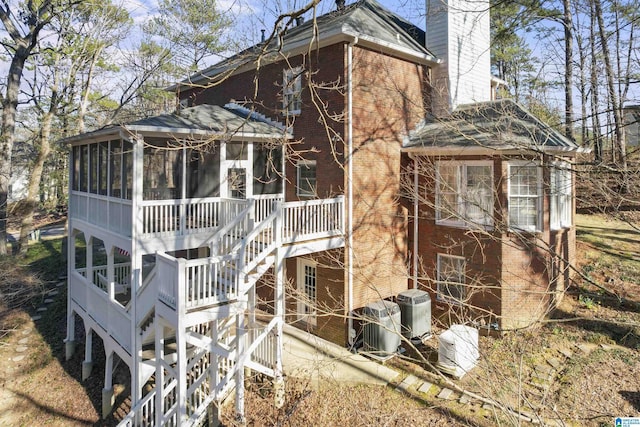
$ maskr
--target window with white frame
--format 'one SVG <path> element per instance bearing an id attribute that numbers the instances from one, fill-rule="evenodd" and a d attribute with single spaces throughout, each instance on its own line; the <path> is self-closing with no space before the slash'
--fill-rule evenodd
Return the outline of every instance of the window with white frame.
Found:
<path id="1" fill-rule="evenodd" d="M 462 304 L 466 298 L 465 273 L 465 260 L 463 257 L 441 254 L 437 254 L 437 299 L 448 302 L 458 304 Z"/>
<path id="2" fill-rule="evenodd" d="M 290 69 L 285 69 L 283 72 L 283 113 L 286 115 L 295 115 L 300 114 L 302 105 L 301 95 L 302 91 L 302 73 L 303 71 L 301 67 L 297 67 Z"/>
<path id="3" fill-rule="evenodd" d="M 509 228 L 533 232 L 542 230 L 542 169 L 536 164 L 532 162 L 516 162 L 508 164 L 508 192 Z"/>
<path id="4" fill-rule="evenodd" d="M 565 162 L 557 162 L 552 165 L 550 176 L 550 225 L 552 229 L 558 229 L 572 226 L 572 177 L 569 163 Z"/>
<path id="5" fill-rule="evenodd" d="M 316 197 L 316 161 L 300 161 L 297 165 L 297 195 L 303 197 Z"/>
<path id="6" fill-rule="evenodd" d="M 297 311 L 298 319 L 306 322 L 314 326 L 316 323 L 317 289 L 317 265 L 315 261 L 307 259 L 299 258 L 297 263 L 298 277 L 298 294 Z"/>
<path id="7" fill-rule="evenodd" d="M 491 226 L 493 222 L 494 193 L 493 188 L 493 166 L 491 162 L 479 161 L 464 162 L 452 161 L 442 161 L 436 163 L 437 175 L 436 198 L 436 221 L 440 224 L 460 226 L 467 226 L 471 224 Z"/>

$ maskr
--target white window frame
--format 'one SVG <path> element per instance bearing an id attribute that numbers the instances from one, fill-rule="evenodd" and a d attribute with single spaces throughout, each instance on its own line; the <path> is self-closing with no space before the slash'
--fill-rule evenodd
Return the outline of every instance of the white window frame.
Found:
<path id="1" fill-rule="evenodd" d="M 438 161 L 436 164 L 436 224 L 459 227 L 482 226 L 489 228 L 493 227 L 494 219 L 494 173 L 493 162 L 489 161 Z M 490 180 L 489 199 L 485 206 L 477 206 L 471 199 L 468 185 L 469 167 L 490 167 Z M 450 207 L 444 205 L 443 193 L 442 189 L 443 180 L 441 174 L 441 168 L 445 166 L 449 166 L 457 168 L 457 178 L 456 187 L 447 192 L 447 193 L 456 195 L 457 199 L 453 215 L 442 215 L 447 213 L 444 209 L 450 209 Z M 469 214 L 471 210 L 472 205 L 485 211 L 485 215 L 481 218 L 471 218 Z"/>
<path id="2" fill-rule="evenodd" d="M 303 70 L 302 67 L 294 67 L 296 68 L 284 69 L 283 72 L 283 87 L 282 91 L 283 109 L 283 115 L 298 115 L 301 113 L 302 103 L 302 74 Z"/>
<path id="3" fill-rule="evenodd" d="M 437 300 L 457 305 L 462 305 L 467 297 L 467 291 L 465 278 L 466 276 L 466 260 L 464 257 L 438 253 L 437 256 L 437 269 L 436 273 L 437 293 Z M 457 263 L 458 270 L 456 271 L 458 276 L 457 280 L 452 281 L 442 276 L 444 273 L 443 268 L 444 262 L 452 262 Z M 445 291 L 445 287 L 450 290 L 452 286 L 459 289 L 460 297 L 458 298 L 452 297 L 450 292 Z"/>
<path id="4" fill-rule="evenodd" d="M 315 160 L 305 160 L 299 161 L 296 165 L 296 195 L 300 197 L 316 197 L 317 193 L 317 164 Z M 303 168 L 308 169 L 313 168 L 315 172 L 312 182 L 309 178 L 305 179 L 307 185 L 303 186 L 301 185 L 303 182 L 303 177 L 301 176 L 301 172 Z M 307 189 L 308 186 L 311 189 Z"/>
<path id="5" fill-rule="evenodd" d="M 512 161 L 508 163 L 507 171 L 508 193 L 508 216 L 509 228 L 513 230 L 532 232 L 543 232 L 543 179 L 542 168 L 538 162 L 530 161 Z M 513 187 L 514 179 L 514 174 L 513 169 L 517 167 L 519 168 L 526 167 L 536 168 L 536 195 L 528 195 L 516 194 Z M 511 218 L 512 209 L 515 204 L 513 200 L 517 198 L 522 199 L 533 199 L 534 201 L 536 212 L 534 225 L 530 225 L 514 224 Z"/>
<path id="6" fill-rule="evenodd" d="M 297 289 L 298 293 L 297 302 L 297 319 L 303 321 L 312 326 L 316 326 L 317 322 L 317 297 L 318 285 L 317 262 L 309 259 L 299 258 L 297 261 Z M 314 295 L 310 296 L 306 289 L 307 268 L 312 269 L 313 273 L 313 279 Z"/>
<path id="7" fill-rule="evenodd" d="M 559 161 L 552 163 L 550 174 L 550 229 L 557 230 L 564 228 L 570 228 L 572 225 L 573 201 L 573 180 L 570 162 Z"/>

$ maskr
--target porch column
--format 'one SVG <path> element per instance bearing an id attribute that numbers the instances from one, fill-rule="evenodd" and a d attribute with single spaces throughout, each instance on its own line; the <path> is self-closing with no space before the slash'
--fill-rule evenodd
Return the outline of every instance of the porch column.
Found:
<path id="1" fill-rule="evenodd" d="M 114 254 L 114 246 L 110 246 L 109 250 L 107 252 L 107 282 L 108 290 L 109 297 L 112 301 L 115 300 L 115 289 Z"/>
<path id="2" fill-rule="evenodd" d="M 85 234 L 86 246 L 86 278 L 90 283 L 94 283 L 93 266 L 93 235 L 87 239 Z"/>
<path id="3" fill-rule="evenodd" d="M 278 214 L 274 223 L 274 228 L 276 243 L 275 274 L 275 280 L 274 303 L 275 317 L 279 319 L 275 327 L 276 333 L 275 366 L 274 393 L 275 407 L 282 408 L 285 402 L 285 392 L 282 361 L 283 335 L 283 328 L 285 312 L 285 263 L 284 252 L 282 248 L 282 236 L 284 223 L 283 218 L 283 202 L 277 202 L 276 207 Z"/>
<path id="4" fill-rule="evenodd" d="M 86 328 L 85 345 L 85 358 L 82 365 L 82 381 L 86 380 L 91 374 L 93 366 L 92 355 L 92 332 L 93 332 L 91 328 Z"/>
<path id="5" fill-rule="evenodd" d="M 75 254 L 76 250 L 75 241 L 76 236 L 71 223 L 69 225 L 69 231 L 67 239 L 67 294 L 67 332 L 65 340 L 65 359 L 70 361 L 75 351 L 75 313 L 69 309 L 71 306 L 71 281 L 76 279 L 73 273 L 76 268 Z"/>
<path id="6" fill-rule="evenodd" d="M 244 367 L 242 362 L 244 358 L 246 334 L 245 315 L 244 310 L 239 310 L 238 314 L 236 314 L 236 373 L 236 391 L 235 402 L 236 420 L 238 424 L 245 425 L 246 421 L 244 412 L 245 400 L 245 376 Z M 243 304 L 246 309 L 247 305 L 246 302 Z"/>
<path id="7" fill-rule="evenodd" d="M 114 398 L 112 381 L 113 375 L 113 359 L 114 351 L 105 349 L 106 358 L 105 363 L 105 382 L 104 387 L 102 391 L 102 418 L 105 420 L 112 411 L 114 402 Z"/>

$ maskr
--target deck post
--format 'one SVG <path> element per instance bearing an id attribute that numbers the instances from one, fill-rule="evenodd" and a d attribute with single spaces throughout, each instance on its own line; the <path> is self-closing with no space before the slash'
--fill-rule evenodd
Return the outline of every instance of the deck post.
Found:
<path id="1" fill-rule="evenodd" d="M 104 387 L 102 391 L 102 418 L 106 419 L 113 409 L 114 399 L 112 380 L 113 374 L 113 357 L 114 351 L 105 349 L 106 356 L 105 363 L 105 382 Z"/>
<path id="2" fill-rule="evenodd" d="M 274 296 L 275 300 L 274 305 L 275 312 L 274 314 L 279 320 L 275 328 L 276 337 L 275 360 L 274 395 L 275 405 L 278 408 L 283 408 L 285 401 L 285 394 L 282 361 L 283 333 L 283 327 L 285 307 L 285 270 L 284 266 L 285 260 L 282 245 L 282 239 L 284 223 L 283 219 L 284 211 L 282 202 L 277 202 L 275 207 L 278 213 L 274 222 L 274 230 L 276 242 L 275 275 L 275 289 Z"/>
<path id="3" fill-rule="evenodd" d="M 244 411 L 245 399 L 245 379 L 244 366 L 241 364 L 244 359 L 246 332 L 245 323 L 245 314 L 243 310 L 240 310 L 236 316 L 236 388 L 235 404 L 236 418 L 236 422 L 240 425 L 246 425 L 246 420 Z M 245 302 L 244 306 L 247 306 Z"/>
<path id="4" fill-rule="evenodd" d="M 75 259 L 76 246 L 75 245 L 75 234 L 70 220 L 68 225 L 67 250 L 67 314 L 67 331 L 65 339 L 65 360 L 70 360 L 75 352 L 75 312 L 70 308 L 72 307 L 71 300 L 71 281 L 76 280 L 73 274 L 76 268 Z"/>
<path id="5" fill-rule="evenodd" d="M 111 245 L 107 252 L 107 277 L 108 291 L 110 300 L 115 301 L 115 285 L 114 262 L 114 247 L 115 246 Z"/>
<path id="6" fill-rule="evenodd" d="M 91 328 L 86 328 L 85 345 L 85 358 L 82 365 L 82 381 L 86 380 L 91 374 L 93 366 L 92 355 L 92 336 L 93 332 Z"/>

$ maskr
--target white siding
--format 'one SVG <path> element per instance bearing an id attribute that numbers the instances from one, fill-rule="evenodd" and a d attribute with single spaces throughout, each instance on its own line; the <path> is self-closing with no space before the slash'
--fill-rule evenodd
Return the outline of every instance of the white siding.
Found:
<path id="1" fill-rule="evenodd" d="M 445 114 L 459 105 L 491 100 L 490 48 L 489 21 L 489 2 L 485 0 L 474 1 L 470 0 L 427 0 L 427 47 L 443 62 L 433 70 L 435 97 L 435 111 L 437 115 Z"/>

